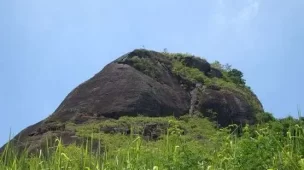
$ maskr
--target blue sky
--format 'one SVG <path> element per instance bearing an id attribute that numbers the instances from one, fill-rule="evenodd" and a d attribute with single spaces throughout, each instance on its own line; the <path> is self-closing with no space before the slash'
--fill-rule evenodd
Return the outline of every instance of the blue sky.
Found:
<path id="1" fill-rule="evenodd" d="M 304 0 L 279 1 L 275 0 L 190 0 L 186 1 L 176 0 L 155 0 L 151 1 L 133 0 L 92 0 L 88 1 L 70 0 L 0 0 L 0 106 L 1 110 L 0 137 L 0 146 L 8 139 L 10 128 L 14 134 L 31 124 L 45 118 L 52 113 L 72 89 L 98 72 L 108 63 L 120 56 L 134 49 L 144 46 L 148 49 L 162 51 L 165 47 L 170 52 L 187 52 L 207 58 L 210 62 L 217 60 L 223 63 L 228 63 L 242 71 L 247 81 L 262 102 L 266 111 L 272 112 L 276 117 L 297 116 L 297 107 L 304 109 L 303 71 L 304 56 Z"/>

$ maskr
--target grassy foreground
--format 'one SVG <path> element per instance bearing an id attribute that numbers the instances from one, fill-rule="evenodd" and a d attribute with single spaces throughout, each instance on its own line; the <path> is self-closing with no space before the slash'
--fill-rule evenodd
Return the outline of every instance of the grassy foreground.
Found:
<path id="1" fill-rule="evenodd" d="M 246 126 L 242 128 L 234 125 L 227 128 L 218 129 L 204 119 L 200 118 L 188 118 L 182 121 L 171 118 L 166 119 L 170 125 L 167 130 L 159 140 L 153 141 L 146 140 L 139 134 L 124 135 L 114 134 L 103 134 L 98 136 L 98 133 L 91 133 L 91 139 L 99 139 L 97 150 L 93 151 L 89 145 L 78 146 L 74 145 L 67 146 L 63 146 L 59 138 L 55 142 L 57 147 L 53 148 L 49 147 L 46 151 L 42 151 L 36 155 L 30 155 L 26 150 L 19 155 L 16 154 L 14 146 L 8 145 L 6 149 L 0 156 L 0 169 L 3 170 L 193 170 L 263 170 L 304 170 L 304 122 L 300 119 L 294 119 L 290 117 L 284 119 L 270 121 L 253 126 Z M 84 128 L 79 128 L 79 133 L 83 132 Z"/>

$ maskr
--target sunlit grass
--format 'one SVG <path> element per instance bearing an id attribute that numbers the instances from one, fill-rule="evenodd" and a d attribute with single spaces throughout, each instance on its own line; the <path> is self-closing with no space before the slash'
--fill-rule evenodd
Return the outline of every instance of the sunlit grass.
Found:
<path id="1" fill-rule="evenodd" d="M 270 122 L 263 124 L 250 127 L 246 126 L 241 129 L 241 133 L 236 133 L 238 126 L 232 124 L 230 127 L 216 130 L 213 134 L 204 140 L 199 140 L 183 134 L 183 130 L 176 126 L 179 122 L 173 119 L 168 121 L 172 125 L 162 139 L 155 141 L 150 141 L 144 140 L 139 134 L 134 134 L 124 138 L 124 144 L 116 148 L 112 147 L 103 146 L 103 141 L 101 137 L 98 143 L 98 147 L 93 149 L 89 141 L 85 142 L 83 146 L 75 145 L 64 146 L 59 138 L 55 140 L 55 148 L 50 147 L 45 151 L 41 151 L 35 155 L 31 155 L 25 150 L 18 155 L 13 145 L 9 143 L 4 151 L 0 156 L 0 170 L 58 170 L 121 170 L 125 169 L 144 170 L 161 170 L 165 169 L 184 170 L 192 169 L 196 170 L 231 170 L 235 169 L 244 170 L 250 169 L 255 170 L 264 169 L 273 170 L 280 169 L 284 170 L 295 169 L 304 170 L 304 129 L 302 121 L 288 120 Z M 97 139 L 92 136 L 91 139 Z"/>

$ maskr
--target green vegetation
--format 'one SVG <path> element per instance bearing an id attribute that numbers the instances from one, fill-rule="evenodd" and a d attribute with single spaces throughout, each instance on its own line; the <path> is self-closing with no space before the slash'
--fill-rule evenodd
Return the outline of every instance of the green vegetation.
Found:
<path id="1" fill-rule="evenodd" d="M 174 61 L 173 63 L 173 67 L 172 71 L 176 74 L 182 76 L 182 77 L 187 79 L 191 81 L 192 82 L 205 83 L 203 82 L 208 83 L 206 82 L 210 83 L 210 79 L 202 72 L 198 69 L 197 68 L 193 68 L 185 66 L 182 62 L 178 61 Z"/>
<path id="2" fill-rule="evenodd" d="M 232 69 L 230 64 L 225 64 L 227 65 L 222 65 L 217 61 L 211 64 L 211 68 L 215 68 L 221 71 L 223 78 L 211 77 L 202 72 L 197 68 L 187 66 L 179 59 L 188 55 L 184 55 L 180 54 L 176 55 L 171 54 L 171 58 L 175 58 L 173 61 L 173 67 L 172 72 L 194 83 L 201 83 L 208 87 L 214 86 L 224 91 L 224 90 L 235 93 L 240 95 L 254 108 L 253 112 L 259 113 L 262 109 L 259 104 L 257 98 L 248 86 L 247 87 L 245 81 L 243 78 L 243 73 L 236 69 Z"/>
<path id="3" fill-rule="evenodd" d="M 145 140 L 151 141 L 160 140 L 164 139 L 168 132 L 173 128 L 180 129 L 182 134 L 184 134 L 184 138 L 190 139 L 198 138 L 207 137 L 215 133 L 214 125 L 206 119 L 201 118 L 197 119 L 187 116 L 183 116 L 177 120 L 173 117 L 157 117 L 155 118 L 139 116 L 140 117 L 121 117 L 120 119 L 116 120 L 111 119 L 100 122 L 92 122 L 78 126 L 74 127 L 78 136 L 90 137 L 93 135 L 93 139 L 97 140 L 102 139 L 102 143 L 111 149 L 125 145 L 125 141 L 132 139 L 132 136 L 137 135 L 143 136 Z M 174 125 L 172 121 L 172 120 L 174 120 Z M 155 139 L 152 138 L 155 137 Z"/>
<path id="4" fill-rule="evenodd" d="M 219 91 L 235 93 L 240 95 L 253 107 L 258 124 L 241 126 L 231 125 L 225 128 L 220 128 L 200 114 L 187 115 L 178 118 L 172 117 L 159 117 L 155 118 L 139 116 L 135 117 L 122 117 L 117 120 L 113 119 L 90 121 L 84 124 L 79 125 L 68 122 L 65 128 L 76 133 L 76 137 L 83 138 L 83 144 L 64 146 L 60 138 L 49 143 L 36 154 L 31 153 L 26 149 L 19 153 L 13 143 L 9 143 L 0 155 L 0 170 L 103 170 L 288 170 L 304 170 L 304 120 L 300 115 L 298 120 L 291 117 L 283 119 L 275 119 L 271 113 L 263 112 L 255 96 L 247 85 L 242 72 L 233 68 L 230 64 L 223 65 L 216 61 L 211 64 L 211 69 L 217 69 L 223 74 L 221 78 L 205 73 L 194 67 L 186 66 L 182 58 L 189 57 L 196 58 L 190 54 L 170 53 L 165 50 L 163 54 L 169 57 L 172 62 L 171 68 L 173 73 L 194 84 L 201 83 L 205 88 L 218 87 Z M 147 58 L 141 58 L 136 56 L 130 57 L 123 56 L 119 61 L 131 64 L 135 68 L 154 78 L 159 76 L 160 71 L 155 69 L 154 64 Z M 216 116 L 215 112 L 208 110 L 212 115 Z M 54 123 L 55 128 L 62 126 Z"/>
<path id="5" fill-rule="evenodd" d="M 173 67 L 172 71 L 176 74 L 181 76 L 193 82 L 200 82 L 206 84 L 204 85 L 216 84 L 222 86 L 234 86 L 234 88 L 244 87 L 248 88 L 248 87 L 244 85 L 246 84 L 244 79 L 243 78 L 243 73 L 240 71 L 234 68 L 232 70 L 232 66 L 228 64 L 224 65 L 220 64 L 220 62 L 216 61 L 215 62 L 210 64 L 211 68 L 219 70 L 223 75 L 223 78 L 210 77 L 207 73 L 207 76 L 206 73 L 202 72 L 197 68 L 191 67 L 186 66 L 183 62 L 183 58 L 187 57 L 191 57 L 198 60 L 200 59 L 202 60 L 206 60 L 199 57 L 196 57 L 188 54 L 174 53 L 165 53 L 172 61 L 173 59 Z"/>
<path id="6" fill-rule="evenodd" d="M 260 170 L 293 169 L 304 170 L 304 123 L 302 119 L 294 119 L 290 117 L 279 120 L 272 119 L 267 122 L 252 126 L 246 126 L 242 128 L 235 125 L 220 129 L 216 129 L 212 123 L 203 118 L 185 116 L 178 119 L 172 117 L 162 118 L 150 118 L 144 117 L 134 118 L 124 117 L 118 120 L 109 120 L 103 123 L 97 123 L 86 126 L 77 127 L 78 135 L 82 134 L 86 137 L 89 133 L 90 140 L 97 140 L 97 147 L 94 151 L 89 145 L 78 146 L 74 145 L 67 146 L 63 146 L 59 138 L 56 141 L 56 146 L 55 150 L 49 148 L 48 152 L 41 152 L 35 155 L 30 155 L 26 150 L 17 156 L 15 149 L 12 145 L 8 145 L 6 149 L 0 156 L 0 169 L 7 170 L 25 170 L 60 169 L 64 170 L 73 169 L 106 170 L 112 169 L 153 170 L 173 169 L 186 170 L 191 169 L 196 170 L 252 170 Z M 162 133 L 161 137 L 157 140 L 147 140 L 135 130 L 129 134 L 106 134 L 102 132 L 97 133 L 97 129 L 107 126 L 117 127 L 122 126 L 132 126 L 139 131 L 144 125 L 151 122 L 168 125 Z"/>
<path id="7" fill-rule="evenodd" d="M 146 74 L 147 75 L 152 76 L 150 77 L 157 78 L 160 74 L 160 73 L 155 67 L 154 63 L 148 58 L 141 58 L 137 56 L 133 56 L 132 58 L 128 58 L 126 62 L 130 62 L 131 65 L 138 70 L 139 70 Z"/>

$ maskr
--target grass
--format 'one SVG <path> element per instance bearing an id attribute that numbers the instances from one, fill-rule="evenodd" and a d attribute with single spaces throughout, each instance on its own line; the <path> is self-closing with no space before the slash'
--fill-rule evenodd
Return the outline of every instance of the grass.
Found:
<path id="1" fill-rule="evenodd" d="M 278 120 L 273 118 L 271 114 L 265 113 L 258 114 L 259 124 L 245 127 L 231 125 L 225 128 L 219 128 L 205 118 L 195 116 L 183 116 L 179 118 L 171 117 L 160 117 L 156 118 L 137 116 L 139 117 L 122 117 L 118 120 L 92 121 L 87 124 L 78 125 L 71 123 L 66 124 L 66 128 L 76 132 L 77 136 L 81 137 L 85 140 L 82 145 L 72 144 L 64 147 L 62 140 L 58 138 L 41 149 L 39 153 L 31 154 L 27 148 L 19 152 L 13 143 L 9 143 L 0 155 L 0 170 L 304 170 L 304 122 L 302 118 L 296 119 L 289 117 Z M 221 90 L 225 90 L 242 95 L 256 110 L 260 110 L 259 105 L 250 88 L 243 84 L 238 84 L 233 81 L 226 70 L 218 63 L 212 65 L 218 67 L 223 74 L 223 78 L 212 78 L 195 68 L 185 66 L 182 62 L 183 57 L 192 56 L 191 54 L 171 53 L 163 53 L 172 60 L 172 72 L 194 83 L 201 83 L 206 86 L 218 86 Z M 134 56 L 130 60 L 135 68 L 153 77 L 158 77 L 159 73 L 147 59 Z M 127 57 L 123 57 L 119 60 L 128 61 Z"/>
<path id="2" fill-rule="evenodd" d="M 80 146 L 75 145 L 63 146 L 60 139 L 55 139 L 56 146 L 55 150 L 51 148 L 46 152 L 41 152 L 35 155 L 31 155 L 25 150 L 19 155 L 17 155 L 12 145 L 8 145 L 4 152 L 0 156 L 0 170 L 44 170 L 48 169 L 57 170 L 79 169 L 98 170 L 121 170 L 125 169 L 140 170 L 186 170 L 191 169 L 196 170 L 241 170 L 245 169 L 260 170 L 264 169 L 268 170 L 287 169 L 304 170 L 304 125 L 302 121 L 288 118 L 281 120 L 277 120 L 253 126 L 246 126 L 242 128 L 240 133 L 235 133 L 239 127 L 235 125 L 220 129 L 216 129 L 212 124 L 205 119 L 199 118 L 184 117 L 178 120 L 171 117 L 163 119 L 157 118 L 153 121 L 159 121 L 166 122 L 169 126 L 161 139 L 153 141 L 144 139 L 142 135 L 133 133 L 128 135 L 120 134 L 106 134 L 90 133 L 90 139 L 98 139 L 98 145 L 97 149 L 93 151 L 88 144 Z M 136 120 L 126 117 L 118 121 L 106 122 L 107 125 L 117 125 L 127 122 L 131 125 L 137 122 L 148 122 L 154 119 L 142 117 Z M 79 127 L 79 133 L 85 131 L 91 128 Z M 92 127 L 100 127 L 101 125 L 96 124 Z M 113 146 L 107 146 L 111 142 Z M 200 133 L 201 137 L 197 136 Z"/>

